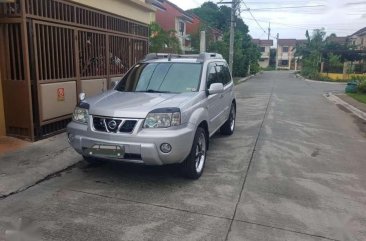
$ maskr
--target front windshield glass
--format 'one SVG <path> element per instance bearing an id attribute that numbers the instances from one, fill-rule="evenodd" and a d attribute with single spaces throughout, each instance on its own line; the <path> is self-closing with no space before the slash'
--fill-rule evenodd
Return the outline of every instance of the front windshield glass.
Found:
<path id="1" fill-rule="evenodd" d="M 115 90 L 127 92 L 140 92 L 173 93 L 194 92 L 198 91 L 199 87 L 202 67 L 202 63 L 142 63 L 134 66 L 134 68 L 125 75 Z"/>

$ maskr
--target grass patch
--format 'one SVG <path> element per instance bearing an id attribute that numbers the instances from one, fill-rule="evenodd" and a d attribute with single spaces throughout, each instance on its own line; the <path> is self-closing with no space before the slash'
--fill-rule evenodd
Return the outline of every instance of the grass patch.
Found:
<path id="1" fill-rule="evenodd" d="M 239 80 L 243 79 L 244 78 L 246 77 L 233 77 L 234 85 L 238 85 L 239 84 Z"/>
<path id="2" fill-rule="evenodd" d="M 348 93 L 346 94 L 358 101 L 362 103 L 366 104 L 366 94 L 360 93 Z"/>

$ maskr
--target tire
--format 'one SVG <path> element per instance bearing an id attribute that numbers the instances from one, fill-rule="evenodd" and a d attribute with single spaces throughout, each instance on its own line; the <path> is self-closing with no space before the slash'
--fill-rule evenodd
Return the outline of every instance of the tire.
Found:
<path id="1" fill-rule="evenodd" d="M 208 140 L 208 136 L 206 132 L 203 128 L 199 127 L 198 127 L 197 131 L 196 131 L 194 139 L 191 150 L 189 155 L 186 159 L 182 164 L 183 173 L 185 177 L 196 180 L 197 179 L 202 175 L 205 165 L 207 153 Z"/>
<path id="2" fill-rule="evenodd" d="M 221 134 L 225 135 L 229 135 L 228 136 L 233 134 L 235 129 L 235 124 L 236 124 L 235 120 L 236 116 L 236 108 L 234 104 L 235 103 L 232 103 L 228 120 L 226 121 L 220 129 Z"/>

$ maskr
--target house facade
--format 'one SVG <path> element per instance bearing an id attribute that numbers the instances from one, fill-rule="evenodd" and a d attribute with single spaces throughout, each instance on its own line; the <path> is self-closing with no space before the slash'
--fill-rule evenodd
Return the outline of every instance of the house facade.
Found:
<path id="1" fill-rule="evenodd" d="M 366 27 L 359 30 L 353 34 L 348 37 L 348 43 L 355 46 L 357 50 L 366 50 Z"/>
<path id="2" fill-rule="evenodd" d="M 258 46 L 260 50 L 261 54 L 261 56 L 259 62 L 258 62 L 261 68 L 267 68 L 269 67 L 270 57 L 270 50 L 273 45 L 273 40 L 266 40 L 256 39 L 252 39 L 252 42 Z"/>
<path id="3" fill-rule="evenodd" d="M 0 134 L 4 134 L 31 140 L 37 140 L 63 131 L 70 120 L 74 108 L 78 101 L 77 95 L 82 92 L 90 96 L 106 91 L 110 87 L 113 80 L 118 80 L 135 63 L 145 56 L 148 52 L 149 23 L 155 19 L 155 6 L 144 0 L 106 0 L 102 1 L 96 0 L 15 0 L 0 4 L 0 71 Z"/>
<path id="4" fill-rule="evenodd" d="M 193 23 L 193 19 L 192 16 L 176 5 L 166 0 L 157 0 L 161 3 L 165 10 L 161 9 L 157 9 L 156 14 L 156 21 L 165 31 L 176 30 L 176 35 L 180 43 L 183 53 L 188 52 L 186 51 L 191 51 L 190 36 L 187 32 L 187 25 Z"/>
<path id="5" fill-rule="evenodd" d="M 276 68 L 279 69 L 284 69 L 288 70 L 292 69 L 293 62 L 295 62 L 295 48 L 297 43 L 297 39 L 278 39 L 277 42 L 277 46 L 276 61 L 277 63 Z"/>
<path id="6" fill-rule="evenodd" d="M 299 65 L 300 59 L 301 61 L 301 56 L 295 56 L 296 51 L 296 47 L 305 44 L 307 40 L 301 39 L 302 40 L 292 39 L 279 39 L 277 40 L 276 61 L 276 69 L 293 70 L 297 70 L 301 69 L 301 65 Z"/>

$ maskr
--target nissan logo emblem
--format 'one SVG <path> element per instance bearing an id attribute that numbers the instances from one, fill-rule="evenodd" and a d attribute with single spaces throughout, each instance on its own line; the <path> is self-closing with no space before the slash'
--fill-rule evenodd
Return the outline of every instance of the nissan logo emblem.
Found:
<path id="1" fill-rule="evenodd" d="M 117 126 L 117 122 L 114 120 L 112 120 L 108 122 L 108 127 L 112 130 L 114 130 Z"/>

